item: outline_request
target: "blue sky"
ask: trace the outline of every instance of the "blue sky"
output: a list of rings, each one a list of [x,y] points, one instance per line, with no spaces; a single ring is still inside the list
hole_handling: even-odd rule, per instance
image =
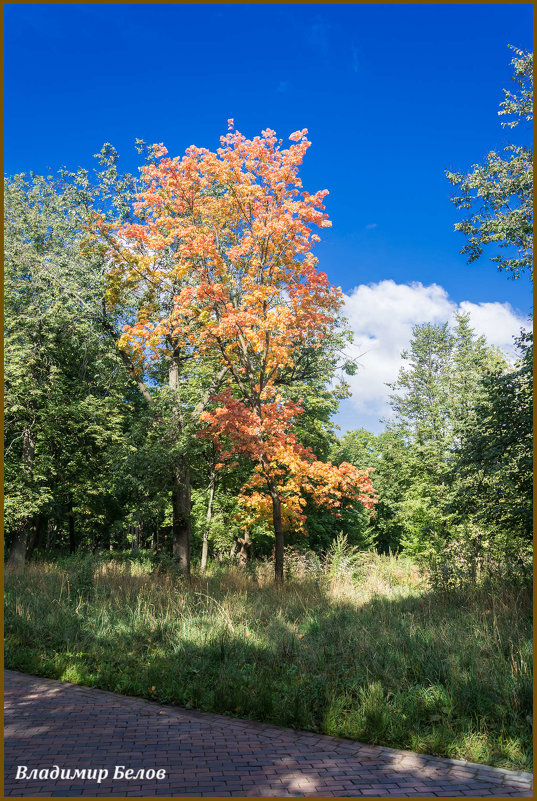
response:
[[[312,191],[328,188],[327,209],[334,227],[324,230],[318,253],[321,268],[354,302],[350,321],[361,339],[384,337],[384,329],[360,326],[360,299],[370,305],[379,300],[379,312],[421,300],[415,323],[434,300],[438,314],[472,303],[479,314],[488,309],[487,330],[496,331],[495,310],[501,315],[507,333],[506,310],[512,312],[512,326],[527,315],[530,305],[529,281],[509,281],[485,258],[470,267],[459,253],[465,238],[452,230],[459,214],[449,200],[452,188],[444,174],[445,168],[464,171],[484,159],[486,153],[519,138],[519,132],[501,128],[497,110],[511,75],[509,44],[531,50],[532,5],[10,5],[5,9],[5,171],[9,174],[32,170],[40,174],[61,167],[92,166],[92,155],[108,140],[119,150],[124,169],[135,170],[140,160],[133,146],[135,137],[165,143],[171,155],[181,154],[190,143],[215,149],[231,116],[242,133],[252,137],[268,126],[285,139],[293,131],[307,127],[312,144],[303,166],[303,184]],[[353,401],[346,401],[338,420],[343,428],[365,425],[377,430],[382,400],[362,402],[359,394],[370,378],[366,362],[353,387]],[[404,293],[407,285],[414,285],[414,294]],[[369,294],[361,287],[375,286]]]

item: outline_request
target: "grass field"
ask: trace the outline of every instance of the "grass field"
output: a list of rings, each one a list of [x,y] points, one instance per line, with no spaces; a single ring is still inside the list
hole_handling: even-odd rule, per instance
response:
[[[102,556],[68,557],[54,563],[37,562],[18,572],[6,571],[6,667],[13,669],[165,702],[416,751],[525,770],[531,767],[531,712],[532,694],[531,597],[528,591],[433,592],[408,558],[364,554],[352,562],[344,558],[322,565],[296,560],[294,573],[282,588],[272,586],[270,565],[259,563],[245,572],[212,566],[207,577],[194,576],[188,584],[172,570],[154,569],[149,557],[139,553],[135,558]]]

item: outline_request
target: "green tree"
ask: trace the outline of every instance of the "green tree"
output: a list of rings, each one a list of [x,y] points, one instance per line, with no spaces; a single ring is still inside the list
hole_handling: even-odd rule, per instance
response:
[[[399,505],[410,482],[409,469],[409,445],[404,440],[400,433],[394,430],[388,430],[376,435],[364,429],[349,431],[333,444],[329,458],[337,464],[346,461],[361,469],[372,467],[371,479],[378,499],[373,515],[368,521],[368,528],[366,532],[371,542],[378,551],[385,553],[398,551],[404,531],[399,516]],[[347,539],[352,540],[350,533]]]
[[[402,352],[401,357],[406,364],[401,368],[396,382],[388,385],[395,391],[390,395],[390,403],[397,428],[408,441],[420,447],[432,450],[440,457],[444,453],[450,438],[449,400],[450,394],[450,359],[453,348],[453,336],[447,323],[440,325],[426,323],[414,326],[410,349]]]
[[[481,396],[475,407],[473,423],[465,428],[453,468],[455,479],[452,506],[459,516],[468,519],[473,525],[475,558],[482,559],[487,548],[496,560],[496,566],[507,570],[510,565],[528,566],[532,532],[532,383],[533,339],[531,333],[525,332],[517,341],[520,357],[514,369],[498,366],[483,378]]]
[[[455,326],[426,324],[415,326],[409,350],[401,355],[406,363],[401,369],[397,381],[390,385],[393,391],[390,400],[394,417],[388,428],[400,436],[408,447],[398,450],[397,470],[402,490],[398,500],[396,517],[404,532],[401,541],[403,547],[416,553],[429,554],[436,551],[447,538],[453,522],[448,509],[453,478],[452,464],[458,444],[466,431],[474,424],[473,410],[483,394],[482,379],[492,367],[505,364],[500,355],[487,345],[483,337],[477,337],[469,325],[469,315],[457,314]]]
[[[494,369],[502,370],[507,367],[506,361],[498,350],[488,345],[484,336],[476,336],[470,324],[469,314],[459,313],[456,317],[453,333],[454,341],[449,374],[449,414],[452,440],[451,449],[457,445],[467,428],[474,425],[474,407],[479,401],[483,393],[482,380]]]
[[[481,256],[486,245],[498,246],[490,261],[497,264],[499,270],[505,270],[514,280],[527,270],[533,273],[533,187],[532,148],[527,144],[510,144],[505,147],[503,153],[489,152],[485,165],[474,165],[472,171],[466,175],[446,170],[446,175],[459,192],[452,200],[459,210],[473,210],[467,218],[455,224],[455,230],[461,231],[467,236],[467,242],[460,253],[467,254],[469,263],[473,262]],[[516,94],[504,89],[505,99],[500,105],[499,115],[507,115],[514,118],[502,123],[503,127],[515,128],[519,123],[533,121],[533,53],[510,48],[516,53],[511,63],[514,69],[513,79],[518,86]]]
[[[90,310],[100,309],[101,277],[97,264],[81,256],[80,241],[86,210],[73,187],[63,188],[50,178],[18,176],[5,181],[5,450],[6,490],[5,521],[11,561],[20,564],[51,517],[67,523],[70,548],[75,548],[75,518],[104,522],[109,496],[108,485],[115,454],[123,445],[127,427],[125,421],[132,409],[123,370],[111,342],[96,325]]]

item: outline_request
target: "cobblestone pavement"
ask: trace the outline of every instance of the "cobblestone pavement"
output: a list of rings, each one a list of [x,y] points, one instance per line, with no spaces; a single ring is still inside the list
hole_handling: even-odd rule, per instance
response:
[[[9,796],[142,796],[332,796],[336,797],[387,796],[531,796],[531,774],[511,771],[362,744],[346,740],[174,707],[6,670],[5,675],[5,794]],[[80,771],[102,769],[100,784]],[[155,769],[165,769],[165,779],[150,778]],[[57,765],[67,778],[49,776]],[[116,765],[120,777],[131,768],[132,778],[114,778]]]

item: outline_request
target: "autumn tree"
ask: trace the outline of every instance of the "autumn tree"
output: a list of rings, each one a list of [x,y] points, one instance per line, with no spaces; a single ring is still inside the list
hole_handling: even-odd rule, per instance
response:
[[[187,575],[190,571],[191,547],[191,461],[200,447],[195,435],[201,413],[225,373],[208,354],[201,362],[196,351],[179,331],[174,331],[168,324],[178,292],[192,280],[178,269],[177,254],[179,244],[174,237],[167,238],[157,208],[146,200],[151,194],[160,149],[156,146],[146,149],[147,164],[142,168],[142,182],[135,185],[133,192],[111,192],[112,200],[122,200],[116,213],[109,213],[102,201],[93,204],[93,215],[87,243],[87,252],[100,257],[106,273],[106,289],[103,296],[103,323],[115,341],[127,371],[151,409],[166,453],[163,460],[169,466],[172,510],[172,552],[179,566]],[[114,169],[116,161],[105,153]],[[145,145],[139,139],[140,153]]]
[[[230,123],[230,130],[216,153],[192,146],[182,159],[170,159],[164,146],[154,148],[155,161],[143,168],[144,191],[140,192],[135,210],[143,222],[124,225],[115,231],[116,256],[111,260],[109,302],[115,302],[127,286],[137,286],[140,300],[135,321],[125,327],[120,346],[139,362],[168,352],[170,360],[170,383],[178,387],[181,360],[195,356],[221,364],[220,376],[226,376],[227,388],[217,396],[217,407],[200,415],[216,436],[227,436],[231,451],[247,455],[256,466],[252,480],[244,492],[244,505],[259,512],[268,502],[275,534],[275,568],[277,580],[283,579],[284,523],[291,520],[302,525],[303,488],[337,507],[349,495],[371,505],[373,493],[368,476],[345,464],[338,467],[321,463],[297,441],[292,429],[303,408],[278,390],[278,382],[302,379],[316,350],[322,349],[336,332],[342,295],[318,269],[310,248],[320,239],[311,226],[329,226],[323,203],[326,190],[312,194],[303,190],[297,170],[309,145],[305,130],[291,135],[292,146],[284,150],[271,129],[249,141]]]

